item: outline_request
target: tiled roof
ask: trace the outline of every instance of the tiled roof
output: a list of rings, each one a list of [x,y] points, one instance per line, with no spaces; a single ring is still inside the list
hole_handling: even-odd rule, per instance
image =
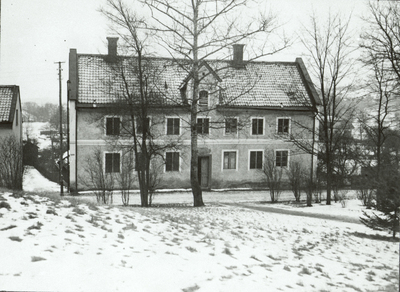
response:
[[[15,116],[13,114],[16,104],[18,96],[16,95],[18,88],[17,86],[0,86],[0,123],[4,123],[4,122],[8,123],[13,121],[13,117]]]
[[[301,107],[310,105],[310,98],[308,94],[298,66],[295,62],[288,62],[284,63],[276,62],[248,62],[244,68],[239,69],[229,66],[219,74],[222,80],[221,86],[224,93],[222,103],[226,105],[233,106],[260,107]],[[217,62],[215,67],[220,66],[222,62]]]
[[[139,93],[139,85],[137,76],[137,72],[134,71],[137,66],[137,58],[122,58],[122,63],[113,63],[107,62],[106,56],[96,55],[78,55],[78,74],[79,78],[78,95],[78,99],[80,103],[109,103],[116,100],[126,93],[124,86],[127,84],[131,93]],[[170,102],[180,102],[180,94],[179,87],[183,80],[184,76],[188,74],[181,66],[172,60],[151,58],[151,67],[144,61],[143,65],[145,73],[149,86],[151,86],[153,91],[161,94],[167,97]]]
[[[230,61],[223,61],[211,60],[206,63],[214,70],[213,74],[217,74],[222,81],[217,83],[221,89],[220,104],[230,106],[261,107],[301,107],[311,104],[310,99],[312,99],[308,92],[304,74],[297,62],[248,62],[241,68],[233,68]],[[101,55],[84,55],[78,54],[78,61],[78,99],[80,103],[109,103],[126,92],[123,87],[124,83],[120,73],[116,73],[117,64],[123,64],[117,67],[120,71],[122,67],[129,84],[130,91],[135,92],[139,87],[135,77],[137,72],[129,72],[129,68],[136,68],[131,64],[137,62],[136,58],[123,57],[121,62],[115,63],[107,61],[107,56]],[[150,58],[151,62],[144,62],[146,75],[153,87],[154,91],[167,98],[170,103],[181,102],[180,89],[190,73],[182,65],[171,59],[159,58]],[[151,63],[151,70],[147,65]]]

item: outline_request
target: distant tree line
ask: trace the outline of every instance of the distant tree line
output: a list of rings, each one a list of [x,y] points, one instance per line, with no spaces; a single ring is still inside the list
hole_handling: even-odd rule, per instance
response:
[[[38,104],[35,102],[26,102],[22,104],[23,112],[29,117],[25,118],[25,122],[49,122],[53,128],[58,129],[59,125],[59,104],[47,103],[43,105]],[[67,124],[67,118],[66,105],[63,105],[63,114],[62,112],[63,120],[63,124]]]

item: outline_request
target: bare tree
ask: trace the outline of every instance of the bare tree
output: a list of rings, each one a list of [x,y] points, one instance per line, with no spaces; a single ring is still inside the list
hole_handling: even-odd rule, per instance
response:
[[[150,36],[145,28],[147,23],[144,18],[139,16],[121,0],[107,0],[107,6],[100,10],[111,23],[111,29],[123,40],[123,47],[130,58],[118,57],[112,62],[110,74],[113,78],[108,81],[108,88],[117,88],[112,105],[112,114],[125,116],[124,122],[120,124],[121,132],[117,140],[111,139],[111,143],[134,154],[130,159],[135,159],[135,168],[139,184],[142,207],[148,207],[151,203],[151,199],[155,188],[154,171],[151,167],[152,159],[161,155],[167,149],[173,148],[180,142],[172,141],[161,144],[154,143],[157,134],[152,129],[156,128],[156,119],[150,120],[150,113],[155,111],[162,114],[166,105],[163,90],[156,80],[165,68],[156,63],[149,55],[148,49],[150,46],[147,40]],[[124,189],[130,187],[132,178],[121,173],[121,181],[124,185]],[[123,143],[127,139],[131,139],[133,144]],[[132,166],[132,162],[125,165]]]
[[[382,178],[383,151],[385,142],[392,132],[389,130],[399,126],[391,115],[394,115],[393,103],[398,97],[398,91],[400,84],[400,39],[399,32],[400,8],[399,4],[395,2],[390,2],[384,4],[369,2],[370,17],[364,19],[365,23],[369,25],[369,29],[364,32],[361,36],[362,40],[360,46],[364,52],[362,60],[371,73],[366,81],[368,85],[368,95],[373,101],[373,106],[368,108],[368,112],[363,113],[364,119],[360,119],[360,124],[362,129],[366,134],[367,140],[363,143],[366,151],[372,151],[374,154],[373,160],[377,161],[375,165],[368,164],[372,159],[364,159],[365,165],[374,174],[373,178],[374,186],[377,190],[377,202],[379,207],[382,188],[377,188]]]
[[[361,36],[362,41],[360,46],[368,52],[369,52],[369,56],[366,60],[373,63],[379,64],[384,72],[391,72],[392,78],[396,79],[397,84],[400,82],[400,19],[400,5],[398,1],[385,1],[381,2],[377,1],[370,1],[368,5],[370,13],[364,20],[369,25],[368,29],[365,29]]]
[[[351,54],[354,50],[351,43],[352,37],[349,31],[349,26],[350,18],[344,21],[339,15],[329,15],[325,23],[321,23],[314,13],[310,18],[311,22],[309,27],[304,27],[304,33],[301,37],[301,41],[305,47],[309,56],[310,62],[311,73],[317,80],[316,87],[321,99],[321,103],[318,114],[316,117],[319,123],[319,157],[323,160],[326,173],[327,195],[327,205],[331,204],[331,194],[334,172],[334,156],[340,146],[340,141],[345,134],[355,107],[345,103],[345,98],[352,88],[351,80],[353,61],[352,63]],[[307,152],[312,153],[314,149],[310,142],[300,138],[293,137],[295,144]],[[318,128],[312,129],[307,126],[303,126],[303,132],[313,132]]]
[[[190,178],[193,196],[194,206],[203,206],[202,190],[199,183],[198,174],[198,139],[197,118],[201,110],[199,106],[199,86],[204,77],[199,74],[202,62],[208,58],[217,56],[224,50],[232,45],[251,38],[255,45],[260,39],[259,50],[254,50],[252,58],[268,55],[281,50],[288,46],[289,42],[285,39],[275,42],[275,46],[267,49],[266,45],[268,36],[277,29],[276,18],[270,15],[266,16],[261,15],[256,19],[249,19],[245,14],[246,5],[251,1],[241,0],[216,1],[200,0],[183,1],[165,0],[141,0],[150,8],[153,21],[151,28],[156,34],[158,42],[186,70],[191,81],[188,89],[189,95],[187,99],[189,119],[188,124],[191,136]]]
[[[301,193],[305,188],[305,183],[308,176],[305,170],[302,165],[299,161],[291,161],[289,167],[286,171],[288,178],[289,183],[295,198],[296,202],[300,202]]]
[[[129,204],[130,196],[130,192],[133,187],[134,177],[134,169],[135,171],[134,159],[132,151],[129,151],[122,156],[121,170],[117,177],[118,182],[121,189],[121,196],[122,202],[124,206],[128,206]]]

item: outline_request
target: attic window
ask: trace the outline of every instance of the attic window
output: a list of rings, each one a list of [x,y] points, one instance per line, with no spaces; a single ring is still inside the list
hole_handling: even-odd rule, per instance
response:
[[[208,105],[208,91],[202,90],[201,92],[200,90],[199,97],[199,104],[200,106],[204,106],[207,107]]]

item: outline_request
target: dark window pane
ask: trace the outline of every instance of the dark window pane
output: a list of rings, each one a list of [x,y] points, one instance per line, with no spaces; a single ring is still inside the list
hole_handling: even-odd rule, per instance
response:
[[[120,133],[120,119],[118,118],[114,118],[113,120],[114,126],[114,130],[113,134],[115,135],[119,135]]]
[[[236,134],[237,132],[237,119],[235,118],[227,118],[225,121],[225,133],[228,134]]]
[[[180,121],[180,119],[178,118],[170,118],[168,119],[167,120],[167,135],[179,135]]]
[[[111,173],[112,171],[113,164],[112,161],[112,153],[106,153],[105,156],[105,172],[107,173]]]
[[[111,118],[106,118],[106,135],[119,135],[120,133],[120,118],[113,118],[109,117]]]
[[[113,172],[119,173],[120,171],[120,154],[118,153],[114,153],[113,156]]]
[[[262,163],[263,157],[262,153],[263,155],[262,151],[255,152],[257,153],[257,159],[256,168],[258,169],[262,169]]]
[[[173,171],[179,171],[179,153],[175,152],[174,154],[173,152],[173,165],[172,167]]]
[[[252,134],[255,135],[262,135],[263,133],[263,119],[253,119],[252,122]]]
[[[263,133],[263,119],[258,119],[258,133],[256,134],[262,135]]]
[[[106,135],[112,135],[113,131],[113,119],[111,118],[107,118],[106,121]]]
[[[256,152],[250,152],[250,169],[255,169],[256,161]]]
[[[253,135],[257,135],[257,119],[253,119],[252,122],[252,133]]]
[[[288,134],[289,132],[289,119],[278,119],[278,133],[281,134]]]
[[[224,169],[236,169],[236,152],[232,151],[234,152],[224,152]]]
[[[254,151],[250,152],[250,169],[261,169],[262,167],[262,151]]]
[[[166,171],[172,171],[172,154],[171,152],[167,152],[166,155]]]
[[[177,152],[167,152],[166,155],[166,171],[179,171],[179,153]]]
[[[288,165],[288,151],[276,151],[276,166],[285,167]]]
[[[144,129],[145,130],[147,134],[149,132],[150,118],[146,118],[145,121],[146,121],[145,124],[145,129],[143,126],[143,120],[140,118],[138,118],[136,122],[137,124],[137,133],[139,134],[143,134]]]
[[[197,130],[198,134],[209,134],[209,119],[207,118],[200,118],[198,119],[197,120]]]
[[[107,173],[111,173],[120,172],[120,154],[118,153],[106,153],[105,156],[105,172]]]

